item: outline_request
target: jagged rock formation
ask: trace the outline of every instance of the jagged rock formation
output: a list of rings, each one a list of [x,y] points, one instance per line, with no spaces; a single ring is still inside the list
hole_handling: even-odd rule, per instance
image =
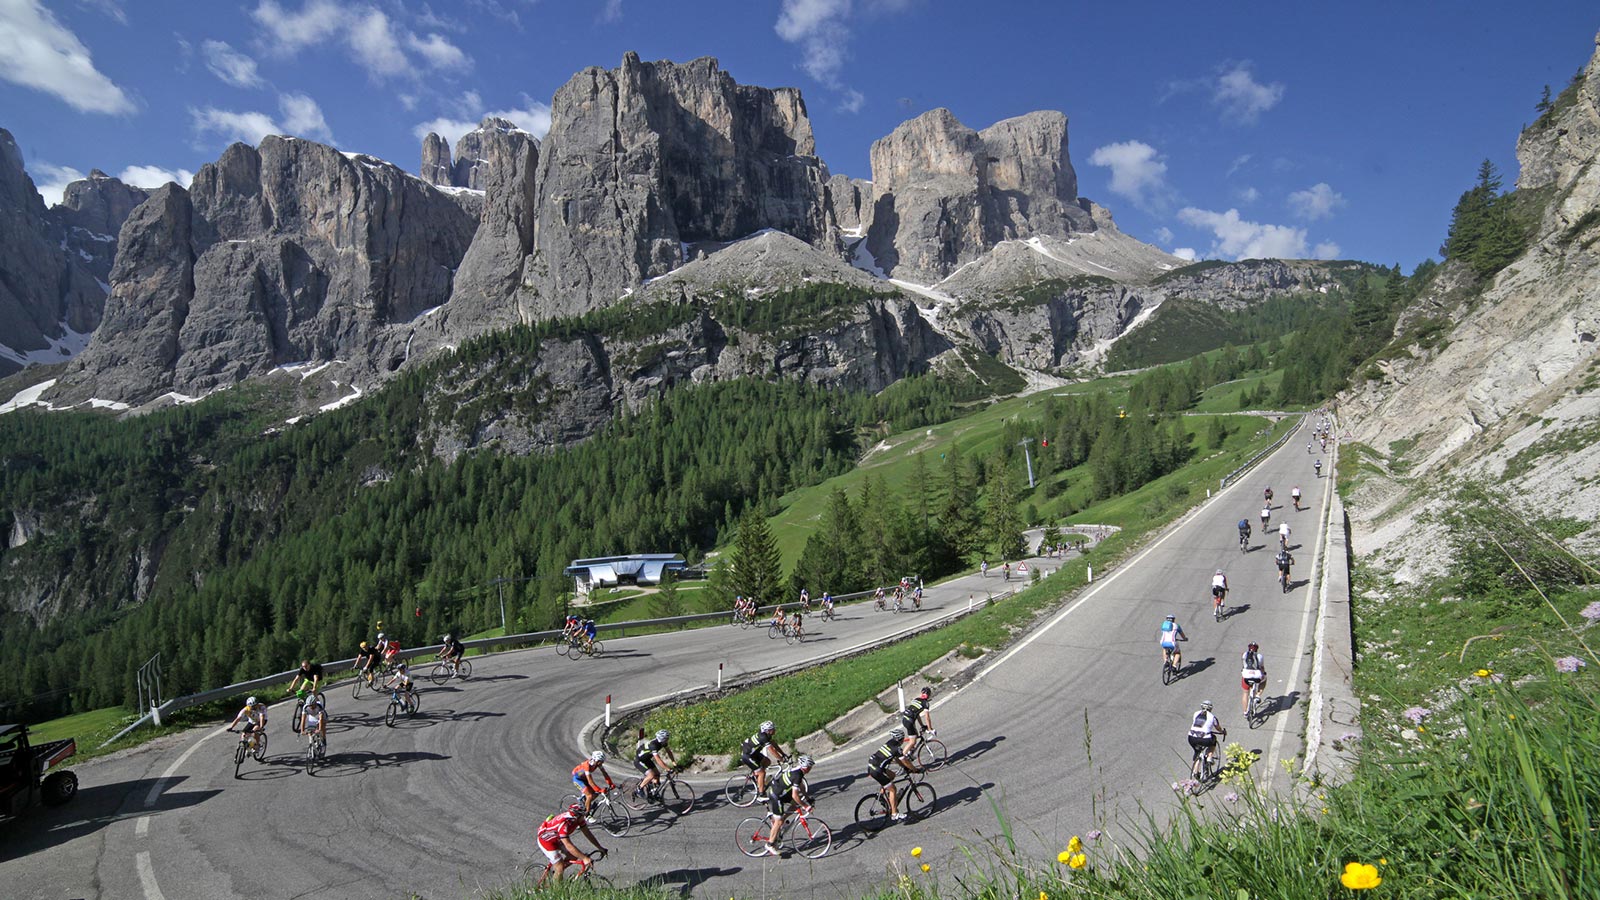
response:
[[[94,168],[85,179],[70,183],[65,189],[62,203],[51,208],[51,215],[62,227],[67,251],[76,254],[98,281],[109,284],[111,270],[115,260],[118,233],[134,208],[146,200],[150,191],[124,183]]]
[[[906,122],[871,147],[875,200],[867,246],[879,266],[889,275],[925,283],[938,281],[1002,241],[1047,235],[1064,238],[1076,232],[1094,231],[1095,225],[1087,208],[1079,203],[1075,173],[1068,154],[1067,117],[1056,111],[1038,111],[996,123],[979,133],[964,125],[948,110],[940,108]]]
[[[116,232],[117,216],[126,191],[135,191],[99,173],[88,182],[75,182],[66,194],[71,205],[59,213],[47,210],[24,166],[19,148],[9,132],[0,128],[0,377],[33,362],[60,362],[82,347],[79,341],[98,326],[106,293],[96,275],[108,270],[116,239],[101,239]]]
[[[1428,490],[1409,490],[1380,478],[1370,479],[1351,500],[1358,518],[1353,541],[1359,553],[1373,552],[1401,580],[1437,573],[1451,563],[1436,520],[1425,515],[1447,478],[1482,478],[1505,490],[1532,516],[1558,515],[1591,525],[1576,541],[1592,550],[1600,543],[1600,484],[1592,477],[1600,468],[1600,395],[1592,389],[1600,375],[1600,95],[1600,39],[1596,52],[1580,79],[1563,92],[1552,115],[1530,127],[1518,141],[1519,189],[1547,198],[1540,227],[1528,250],[1485,285],[1475,286],[1464,266],[1448,261],[1396,330],[1401,352],[1387,353],[1364,382],[1340,397],[1348,435],[1386,456],[1404,449],[1408,477],[1431,482]],[[1442,340],[1419,339],[1429,321],[1443,331]]]
[[[810,123],[799,91],[739,85],[709,57],[685,63],[645,62],[629,52],[618,69],[586,68],[560,89],[553,100],[551,129],[538,150],[537,167],[523,172],[535,182],[507,186],[515,197],[532,197],[533,206],[503,204],[490,197],[484,227],[500,247],[492,257],[477,254],[463,270],[451,311],[472,321],[544,318],[576,314],[610,304],[646,279],[666,274],[685,260],[684,243],[733,240],[766,228],[778,229],[813,244],[831,240],[831,225],[823,201],[824,168],[816,156]],[[508,267],[503,236],[515,231],[523,239]]]
[[[456,143],[453,162],[449,146],[444,138],[431,132],[423,140],[420,174],[423,180],[440,187],[452,187],[478,191],[486,191],[493,172],[507,167],[525,144],[531,143],[537,149],[538,140],[508,120],[497,117],[485,117],[477,128],[463,135]]]
[[[419,175],[423,180],[436,186],[454,186],[454,176],[450,150],[448,142],[438,134],[431,132],[425,136],[422,145]]]
[[[233,144],[217,162],[203,167],[188,190],[169,184],[136,209],[123,229],[104,322],[91,343],[44,398],[51,402],[79,402],[90,397],[139,405],[167,391],[198,396],[288,363],[366,356],[375,334],[388,324],[409,320],[447,300],[456,269],[476,224],[450,197],[388,163],[307,141],[270,136],[257,148]]]
[[[827,180],[826,187],[829,207],[838,226],[844,234],[860,237],[864,236],[871,223],[873,210],[873,186],[871,182],[853,178],[840,174],[834,174]]]

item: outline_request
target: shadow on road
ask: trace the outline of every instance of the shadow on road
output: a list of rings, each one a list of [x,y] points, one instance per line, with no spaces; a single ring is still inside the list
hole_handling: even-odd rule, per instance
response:
[[[62,807],[35,807],[12,819],[0,821],[0,862],[47,850],[99,831],[117,822],[149,814],[186,809],[220,794],[220,790],[175,791],[170,786],[183,782],[186,778],[179,777],[168,780],[169,788],[160,795],[152,808],[143,807],[143,800],[158,779],[151,778],[81,787],[72,801]]]
[[[982,755],[997,746],[999,742],[1006,740],[1006,736],[998,735],[992,738],[976,742],[950,754],[947,759],[947,764],[954,764],[976,758]]]
[[[359,774],[373,769],[404,765],[419,762],[449,760],[450,756],[431,752],[407,751],[388,753],[377,753],[369,751],[335,752],[330,749],[322,764],[315,770],[315,777],[342,777]],[[295,768],[303,768],[303,760],[296,758],[292,764]],[[293,768],[279,770],[294,775]]]
[[[1226,607],[1222,615],[1222,619],[1229,619],[1236,615],[1244,613],[1251,609],[1251,604],[1240,604]]]
[[[500,675],[487,676],[475,675],[465,680],[467,684],[482,682],[496,682],[508,680],[526,680],[529,676],[522,674],[498,674]]]
[[[1187,678],[1201,673],[1213,666],[1216,662],[1215,657],[1208,657],[1204,659],[1192,660],[1186,661],[1185,665],[1179,673],[1181,678]]]
[[[681,897],[690,897],[696,888],[714,878],[736,875],[744,870],[740,866],[726,868],[708,867],[675,869],[640,882],[638,886],[647,889],[653,887],[677,894]]]

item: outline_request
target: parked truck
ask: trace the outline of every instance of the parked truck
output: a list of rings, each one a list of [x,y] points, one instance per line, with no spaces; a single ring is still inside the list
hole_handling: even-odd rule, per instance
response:
[[[20,815],[37,802],[50,806],[59,806],[71,800],[78,791],[78,780],[75,773],[58,767],[77,752],[74,738],[34,744],[30,742],[27,727],[22,724],[0,725],[0,817]]]

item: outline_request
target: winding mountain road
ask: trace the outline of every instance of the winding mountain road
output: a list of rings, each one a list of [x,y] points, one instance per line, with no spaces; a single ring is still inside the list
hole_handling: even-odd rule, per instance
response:
[[[824,859],[746,859],[732,846],[732,827],[751,811],[730,808],[710,781],[696,781],[701,801],[687,817],[645,816],[620,840],[597,832],[612,851],[603,868],[617,885],[653,878],[702,896],[855,897],[921,844],[926,863],[955,865],[962,845],[1000,833],[991,801],[1004,810],[1025,853],[1044,862],[1072,835],[1175,805],[1171,784],[1187,772],[1187,719],[1202,698],[1213,698],[1232,739],[1263,752],[1262,772],[1282,775],[1277,760],[1299,755],[1315,600],[1308,582],[1321,540],[1329,480],[1314,478],[1309,457],[1291,440],[1243,479],[1191,514],[993,661],[967,687],[936,698],[933,719],[953,764],[930,778],[941,798],[932,818],[867,837],[852,825],[854,801],[871,787],[863,763],[880,734],[821,759],[813,775],[818,815],[835,828],[834,850]],[[420,716],[389,729],[380,698],[353,700],[343,685],[330,693],[329,764],[310,777],[296,764],[304,747],[283,725],[288,706],[273,709],[271,757],[233,778],[233,737],[214,727],[165,738],[77,768],[85,786],[73,804],[0,825],[0,882],[10,898],[225,898],[462,898],[510,882],[532,857],[531,827],[570,788],[567,773],[580,757],[580,736],[610,694],[620,706],[707,686],[721,661],[731,677],[879,641],[924,619],[965,608],[969,593],[1003,589],[1000,577],[974,574],[928,589],[924,612],[893,616],[853,604],[832,624],[808,618],[816,633],[800,647],[769,640],[763,630],[722,626],[672,634],[609,639],[602,659],[568,661],[547,647],[475,659],[473,679],[436,688],[424,682]],[[1245,516],[1258,525],[1262,485],[1277,490],[1273,519],[1291,522],[1298,563],[1293,591],[1280,593],[1264,535],[1248,555],[1239,552],[1233,523]],[[1273,714],[1259,729],[1248,729],[1239,715],[1238,656],[1254,639],[1267,657]],[[1165,688],[1159,680],[1158,625],[1171,611],[1188,632],[1186,677]],[[1211,622],[1208,580],[1218,567],[1229,573],[1233,615]],[[1296,513],[1286,502],[1292,484],[1302,486],[1309,509]],[[633,774],[626,760],[610,764],[618,782]],[[1057,560],[1031,560],[1029,565],[1055,569]]]

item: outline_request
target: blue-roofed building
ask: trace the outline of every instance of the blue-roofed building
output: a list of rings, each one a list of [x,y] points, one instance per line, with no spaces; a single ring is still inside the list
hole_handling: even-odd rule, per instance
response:
[[[621,584],[654,585],[660,583],[664,572],[682,573],[687,564],[680,555],[670,554],[635,554],[573,560],[563,573],[574,578],[577,594],[584,595],[597,588],[612,588]]]

